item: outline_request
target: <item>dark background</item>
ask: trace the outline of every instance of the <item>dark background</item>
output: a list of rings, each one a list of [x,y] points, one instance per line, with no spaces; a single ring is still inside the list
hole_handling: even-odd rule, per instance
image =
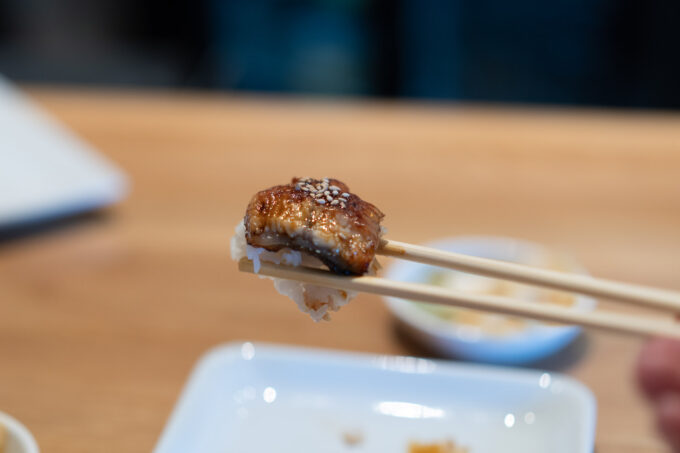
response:
[[[65,0],[0,0],[0,72],[15,80],[47,83],[231,90],[336,95],[591,105],[648,108],[680,108],[680,1],[586,0],[553,0],[549,2],[494,0],[379,0],[369,1],[347,0],[205,0],[201,1]]]

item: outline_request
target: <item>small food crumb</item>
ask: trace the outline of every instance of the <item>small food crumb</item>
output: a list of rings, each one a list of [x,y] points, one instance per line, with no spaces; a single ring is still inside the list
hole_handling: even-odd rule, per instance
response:
[[[411,442],[409,445],[408,453],[468,453],[468,450],[469,449],[457,446],[453,441],[449,440],[442,443],[431,443],[423,444],[416,442]]]
[[[348,446],[352,447],[356,447],[362,443],[364,439],[363,434],[359,431],[347,431],[342,433],[343,442]]]

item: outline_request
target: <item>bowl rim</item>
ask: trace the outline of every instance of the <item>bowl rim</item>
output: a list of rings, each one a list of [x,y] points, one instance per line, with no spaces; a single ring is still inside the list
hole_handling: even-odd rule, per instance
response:
[[[0,411],[0,423],[7,429],[7,433],[20,444],[23,449],[23,453],[39,453],[39,448],[35,439],[29,430],[20,422],[15,418],[4,412]]]

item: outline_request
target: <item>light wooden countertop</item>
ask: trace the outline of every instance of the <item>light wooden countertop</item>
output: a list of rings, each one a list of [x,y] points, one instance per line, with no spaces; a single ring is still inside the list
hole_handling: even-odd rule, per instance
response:
[[[576,110],[411,105],[394,103],[265,100],[223,95],[40,89],[29,90],[47,109],[127,171],[133,185],[129,198],[106,213],[36,235],[0,244],[0,409],[16,416],[32,430],[45,453],[150,452],[196,359],[207,349],[220,343],[243,339],[388,354],[418,354],[422,352],[395,335],[393,321],[378,297],[364,294],[326,323],[315,324],[266,283],[239,273],[229,258],[228,240],[251,195],[259,189],[287,181],[293,175],[335,176],[347,182],[354,191],[386,212],[390,238],[417,243],[452,235],[502,235],[527,239],[570,252],[597,276],[680,289],[680,115]],[[632,368],[641,343],[636,339],[591,332],[566,354],[541,366],[569,373],[591,388],[599,401],[598,452],[657,451],[651,415],[634,388]]]

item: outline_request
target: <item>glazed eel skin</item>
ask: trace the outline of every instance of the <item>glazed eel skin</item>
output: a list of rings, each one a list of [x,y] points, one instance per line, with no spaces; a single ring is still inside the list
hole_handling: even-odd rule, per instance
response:
[[[272,187],[255,194],[248,205],[244,221],[247,243],[252,246],[259,247],[272,251],[288,248],[309,254],[319,259],[334,273],[345,275],[362,275],[369,270],[380,242],[382,231],[380,223],[384,215],[378,208],[350,192],[349,187],[339,180],[330,178],[317,179],[307,178],[292,178],[291,183]]]

